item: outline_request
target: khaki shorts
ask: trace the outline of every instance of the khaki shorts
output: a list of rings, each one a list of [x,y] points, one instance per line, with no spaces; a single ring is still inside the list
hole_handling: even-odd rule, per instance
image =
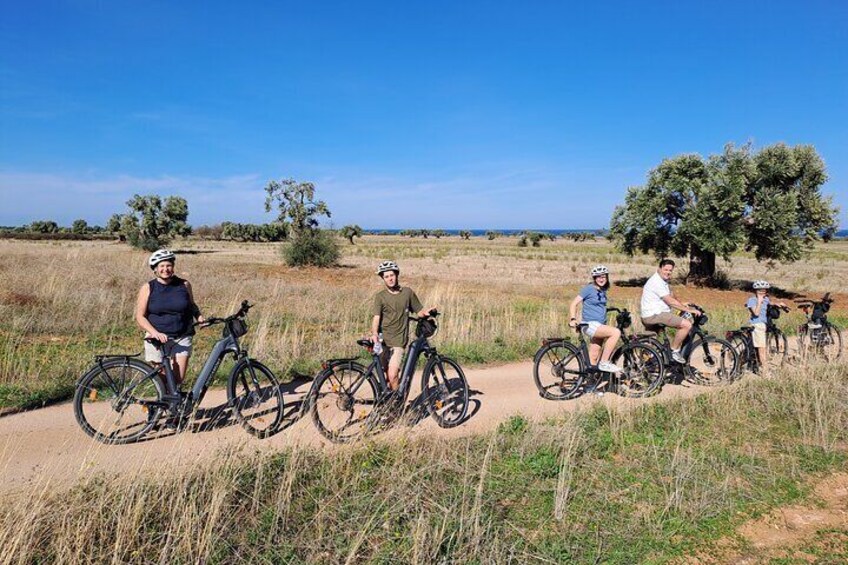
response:
[[[646,330],[653,331],[661,326],[677,328],[681,327],[683,322],[683,318],[668,312],[657,314],[646,318],[642,318],[641,320]]]
[[[387,347],[388,362],[388,366],[398,368],[400,368],[405,348],[401,347]]]
[[[190,356],[192,351],[192,336],[186,336],[175,341],[171,339],[165,344],[165,350],[170,352],[171,357],[180,356]],[[162,357],[159,349],[145,340],[144,347],[145,361],[152,363],[162,363]]]
[[[752,333],[752,339],[754,347],[758,348],[762,348],[766,347],[767,343],[767,338],[766,323],[754,323],[752,325],[754,329]]]

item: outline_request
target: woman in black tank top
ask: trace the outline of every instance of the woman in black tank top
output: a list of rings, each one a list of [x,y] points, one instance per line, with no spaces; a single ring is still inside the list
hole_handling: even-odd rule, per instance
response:
[[[172,356],[174,375],[178,384],[182,382],[186,371],[191,349],[191,341],[190,334],[193,334],[193,319],[202,322],[203,318],[194,300],[190,283],[174,274],[175,255],[170,251],[163,249],[155,252],[150,256],[148,263],[156,277],[141,287],[138,295],[136,309],[136,320],[139,326],[147,332],[147,336],[153,337],[165,344],[169,339],[186,337],[178,340]],[[147,361],[161,362],[156,353],[148,350]]]

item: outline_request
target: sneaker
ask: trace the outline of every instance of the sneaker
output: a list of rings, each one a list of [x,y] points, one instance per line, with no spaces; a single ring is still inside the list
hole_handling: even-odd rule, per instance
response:
[[[598,366],[599,370],[610,373],[616,373],[621,372],[622,369],[613,363],[611,362],[601,362]]]
[[[681,364],[685,364],[686,362],[685,358],[682,356],[679,350],[675,351],[672,351],[671,355],[673,360],[674,361]]]

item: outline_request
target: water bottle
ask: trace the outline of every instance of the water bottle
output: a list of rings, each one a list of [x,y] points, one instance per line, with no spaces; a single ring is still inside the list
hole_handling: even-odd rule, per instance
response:
[[[378,341],[374,343],[373,348],[373,352],[375,355],[379,355],[382,353],[383,349],[381,341],[378,340]]]

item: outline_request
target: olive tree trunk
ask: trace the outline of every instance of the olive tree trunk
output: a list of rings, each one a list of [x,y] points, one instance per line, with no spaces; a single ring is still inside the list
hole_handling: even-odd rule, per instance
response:
[[[694,281],[702,280],[711,278],[715,275],[716,269],[716,257],[715,253],[702,250],[693,244],[690,251],[689,266],[689,272],[688,279]]]

